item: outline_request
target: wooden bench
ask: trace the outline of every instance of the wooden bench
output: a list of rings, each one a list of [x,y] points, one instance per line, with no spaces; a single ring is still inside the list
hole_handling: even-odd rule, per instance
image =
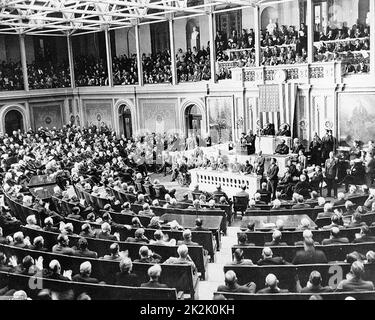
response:
[[[59,260],[62,270],[72,270],[73,274],[78,274],[81,263],[88,261],[92,264],[92,277],[96,278],[109,284],[115,284],[115,276],[118,271],[119,273],[119,262],[110,260],[96,259],[84,257],[72,256],[48,252],[19,248],[7,245],[0,244],[0,252],[5,253],[7,257],[16,256],[20,262],[26,255],[30,255],[35,259],[42,256],[45,269],[53,259]],[[177,264],[162,264],[161,282],[166,284],[171,288],[175,288],[179,292],[183,292],[193,299],[198,296],[197,295],[199,280],[197,276],[193,274],[192,269],[189,265]],[[139,263],[133,262],[133,272],[138,275],[141,284],[149,281],[147,273],[148,269],[154,264],[144,263]]]
[[[256,294],[236,293],[218,292],[214,292],[214,295],[223,295],[226,299],[231,300],[255,300],[259,301],[266,300],[309,300],[313,294],[308,294],[302,293],[298,294],[294,293],[276,294]],[[348,292],[320,293],[319,296],[321,296],[323,300],[344,300],[348,297],[352,297],[358,300],[375,300],[375,290],[370,292]]]
[[[253,232],[245,232],[249,243],[253,243],[257,246],[263,246],[267,242],[272,242],[272,237],[273,231],[269,232],[260,232],[257,231]],[[286,242],[288,245],[292,246],[299,241],[303,241],[303,231],[282,231],[282,242]],[[330,230],[312,230],[313,237],[314,241],[321,243],[324,239],[328,239],[330,236]],[[355,238],[355,234],[360,233],[360,228],[349,228],[340,230],[341,236],[343,237],[347,237],[351,243]],[[370,228],[372,234],[375,234],[375,226]]]
[[[203,246],[188,246],[190,257],[194,262],[198,270],[201,274],[201,278],[204,280],[206,276],[206,272],[208,261],[208,257],[204,255]],[[38,236],[42,236],[45,241],[45,247],[51,250],[52,248],[57,242],[58,233],[51,232],[40,230],[36,230],[25,227],[21,227],[25,236],[29,236],[31,240]],[[99,257],[109,254],[109,247],[114,241],[92,238],[86,238],[90,250],[97,252]],[[178,257],[177,250],[178,246],[173,246],[155,245],[147,244],[148,247],[154,252],[160,255],[163,259],[163,261],[171,257]],[[129,257],[134,260],[139,258],[139,250],[141,246],[146,245],[142,243],[122,242],[118,242],[122,251],[129,250]],[[69,236],[69,246],[76,246],[80,237],[76,236]]]
[[[360,244],[347,244],[333,245],[321,246],[323,245],[316,246],[316,249],[321,250],[326,254],[328,261],[343,261],[346,259],[346,255],[355,251],[365,255],[369,250],[374,250],[375,243],[362,243]],[[296,252],[300,250],[304,250],[302,245],[301,247],[293,246],[279,246],[277,247],[271,247],[273,252],[273,256],[279,256],[283,257],[286,261],[290,262],[294,259]],[[255,264],[261,257],[262,251],[264,247],[262,246],[233,246],[232,249],[232,255],[237,248],[243,249],[244,254],[244,258],[251,259]]]
[[[224,265],[224,273],[232,269],[236,274],[239,284],[243,285],[253,281],[256,285],[258,290],[265,287],[265,278],[270,273],[275,274],[279,281],[279,287],[283,289],[287,289],[292,292],[295,292],[295,277],[297,274],[302,287],[305,287],[312,271],[319,271],[322,277],[322,285],[326,286],[330,285],[335,289],[340,281],[344,279],[347,273],[349,273],[351,265],[346,263],[337,263],[332,265],[326,264],[302,265],[297,266],[293,265],[257,266]],[[364,279],[375,283],[375,264],[366,264]],[[331,283],[329,280],[332,278]]]
[[[202,245],[205,250],[207,250],[211,258],[211,262],[214,262],[215,254],[217,247],[215,242],[211,231],[196,231],[192,231],[192,241]],[[120,234],[120,241],[125,241],[129,237],[134,237],[135,232],[138,228],[133,228],[129,229],[125,228],[112,228]],[[166,229],[162,229],[163,233],[168,235],[170,239],[176,239],[176,241],[183,240],[183,231],[179,231]],[[81,230],[81,226],[88,222],[67,218],[66,217],[65,222],[73,224],[74,230]],[[145,236],[149,239],[154,239],[154,234],[157,229],[144,228],[145,232]],[[93,229],[100,229],[101,225],[96,223],[89,223]]]
[[[75,299],[82,293],[86,293],[94,300],[177,300],[178,296],[175,288],[140,288],[98,284],[93,284],[73,282],[69,282],[42,278],[37,276],[31,276],[4,272],[0,272],[0,279],[1,283],[7,284],[9,288],[17,290],[23,290],[33,299],[37,299],[37,296],[41,289],[30,287],[30,283],[36,284],[41,283],[42,285],[42,289],[50,289],[62,293],[66,293],[65,298]],[[60,295],[59,298],[62,300],[64,295]]]

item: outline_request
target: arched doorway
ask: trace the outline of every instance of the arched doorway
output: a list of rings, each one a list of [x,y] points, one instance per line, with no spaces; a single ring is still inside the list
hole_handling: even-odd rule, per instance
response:
[[[188,136],[192,134],[198,135],[201,136],[202,116],[202,114],[199,108],[195,105],[190,105],[192,106],[187,107],[185,111],[186,129],[186,135]]]
[[[119,115],[120,119],[119,123],[120,127],[120,134],[125,136],[126,140],[132,138],[133,130],[132,118],[131,111],[128,106],[124,105],[121,105],[119,109]]]
[[[5,118],[5,131],[8,135],[12,135],[13,131],[16,131],[20,129],[22,132],[24,129],[23,120],[23,116],[20,111],[15,110],[11,110],[6,113]]]
[[[277,23],[278,14],[276,9],[272,7],[268,7],[264,9],[261,14],[261,26],[262,30],[266,29],[271,19],[273,23]]]

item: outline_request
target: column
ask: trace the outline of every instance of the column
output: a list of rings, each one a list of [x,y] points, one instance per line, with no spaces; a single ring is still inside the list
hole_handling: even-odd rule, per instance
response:
[[[108,79],[108,83],[110,87],[113,87],[113,79],[112,60],[111,45],[110,34],[108,29],[106,29],[105,32],[106,53],[107,61]]]
[[[255,45],[255,65],[256,67],[260,66],[261,60],[261,47],[260,38],[261,32],[260,13],[260,8],[259,6],[255,6],[254,9],[254,19]]]
[[[175,53],[174,34],[174,24],[173,15],[171,15],[171,16],[169,19],[169,25],[170,41],[170,45],[171,63],[172,83],[174,85],[178,84],[177,83],[176,57]]]
[[[375,1],[370,1],[370,71],[372,76],[375,77],[375,29]]]
[[[135,35],[136,45],[137,59],[137,63],[138,81],[139,85],[142,86],[144,85],[143,76],[142,54],[140,51],[140,35],[139,26],[137,23],[135,26]]]
[[[67,39],[68,57],[70,74],[71,88],[75,89],[75,75],[74,64],[74,60],[72,44],[72,39],[70,35],[67,35]]]
[[[308,32],[307,36],[308,48],[307,47],[308,55],[308,63],[310,64],[314,62],[314,5],[313,0],[307,0],[307,14],[306,23]]]
[[[208,14],[209,34],[210,48],[210,60],[211,80],[212,82],[216,82],[217,77],[216,76],[216,48],[215,37],[216,31],[215,14],[211,12],[211,13]]]
[[[21,61],[23,76],[24,89],[25,91],[29,91],[28,75],[27,68],[26,52],[25,45],[25,36],[24,34],[20,34],[19,38],[20,50]]]

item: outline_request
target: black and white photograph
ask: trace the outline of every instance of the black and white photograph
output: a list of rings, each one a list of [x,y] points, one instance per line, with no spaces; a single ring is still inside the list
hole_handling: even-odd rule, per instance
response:
[[[181,319],[195,315],[239,319],[251,303],[312,300],[375,300],[375,0],[0,0],[0,300],[55,300],[128,301],[125,311],[134,319]]]

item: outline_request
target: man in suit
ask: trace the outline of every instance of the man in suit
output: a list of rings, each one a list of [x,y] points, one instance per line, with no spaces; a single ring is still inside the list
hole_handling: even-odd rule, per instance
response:
[[[365,177],[365,172],[366,170],[364,166],[362,161],[360,159],[356,159],[351,162],[350,170],[349,168],[347,174],[342,182],[345,184],[345,192],[347,193],[349,190],[349,185],[353,184],[356,185],[361,185],[364,183]]]
[[[322,158],[324,161],[329,158],[329,154],[332,152],[334,153],[336,152],[337,144],[337,140],[332,134],[332,130],[328,130],[327,129],[326,134],[322,139]]]
[[[183,240],[179,240],[177,243],[177,245],[182,245],[184,244],[190,246],[199,246],[199,244],[195,242],[192,241],[192,232],[188,229],[187,229],[183,231]]]
[[[162,185],[158,179],[155,179],[153,183],[153,186],[154,190],[158,190],[158,198],[160,199],[164,199],[165,195],[169,193],[169,190],[166,189],[164,185]]]
[[[366,157],[365,166],[365,176],[366,184],[368,187],[369,188],[371,187],[374,180],[375,174],[375,160],[373,155],[368,153]]]
[[[298,251],[295,256],[293,260],[292,264],[296,265],[307,264],[324,264],[328,262],[326,256],[323,251],[317,250],[315,248],[314,241],[311,239],[305,239],[304,244],[304,250]]]
[[[257,175],[263,177],[265,165],[265,158],[262,154],[262,151],[260,151],[257,158],[255,162],[256,166],[255,170]]]
[[[255,143],[256,137],[250,129],[248,133],[245,137],[246,145],[247,149],[247,153],[248,155],[252,155],[255,154]]]
[[[296,184],[294,188],[294,192],[299,194],[300,195],[304,198],[308,198],[312,189],[309,183],[309,182],[306,181],[306,177],[303,173],[300,177],[300,181]]]
[[[297,287],[297,292],[304,293],[313,293],[315,294],[328,292],[332,292],[334,290],[329,286],[322,286],[322,279],[321,274],[317,271],[312,271],[309,277],[309,280],[305,288],[301,287],[299,279],[298,279],[296,283]]]
[[[291,133],[288,125],[287,124],[283,124],[280,128],[281,129],[277,132],[277,136],[281,136],[290,137],[291,135]]]
[[[99,280],[91,277],[92,267],[91,263],[87,261],[85,262],[84,262],[80,265],[80,269],[79,274],[74,275],[72,278],[72,280],[76,282],[91,283],[99,283]]]
[[[73,248],[75,249],[74,255],[76,256],[83,257],[92,258],[96,259],[98,257],[97,253],[88,249],[88,243],[86,239],[86,238],[81,237],[78,241],[78,243],[77,248]]]
[[[354,240],[353,243],[360,243],[375,242],[375,236],[371,236],[371,232],[368,226],[366,225],[367,226],[362,226],[361,229],[359,236],[359,237]]]
[[[197,218],[195,221],[195,224],[196,226],[190,230],[199,231],[209,231],[209,230],[203,227],[203,220],[201,218]]]
[[[313,190],[318,191],[320,190],[320,185],[324,178],[323,176],[322,169],[320,166],[316,166],[314,170],[313,176],[311,177],[310,181],[310,185]]]
[[[249,193],[246,192],[245,189],[246,191],[246,186],[244,185],[241,186],[241,191],[236,194],[235,196],[237,197],[246,198],[248,201],[249,199]]]
[[[351,269],[349,275],[346,279],[342,280],[338,285],[336,289],[338,291],[351,292],[356,291],[354,292],[365,291],[373,291],[374,289],[374,285],[372,281],[367,281],[363,280],[364,272],[365,274],[365,269],[363,263],[359,261],[354,261],[351,267]]]
[[[303,196],[299,194],[297,198],[297,203],[291,207],[293,208],[291,209],[306,209],[310,208],[310,206],[304,202],[304,198]]]
[[[286,262],[283,257],[273,257],[273,253],[271,249],[272,248],[266,247],[262,250],[262,257],[259,261],[258,259],[257,265],[261,266],[268,265],[288,265],[291,263]]]
[[[276,193],[277,189],[278,179],[279,168],[276,163],[277,162],[275,158],[272,158],[270,167],[269,168],[267,172],[268,189],[272,194],[272,200],[276,199],[275,198]]]
[[[341,192],[339,193],[338,194],[338,199],[334,202],[333,206],[334,204],[334,207],[346,205],[344,204],[346,203],[345,194]]]
[[[257,292],[259,294],[271,294],[286,293],[290,292],[286,289],[280,289],[278,286],[279,282],[277,278],[274,274],[268,274],[265,280],[266,288],[262,289]]]
[[[336,227],[333,227],[330,232],[331,234],[330,238],[329,239],[325,239],[322,241],[322,245],[340,244],[344,244],[349,243],[349,242],[348,238],[344,237],[340,237],[340,229]]]
[[[334,157],[334,153],[330,151],[329,156],[329,157],[325,162],[325,177],[327,185],[327,196],[331,198],[331,194],[332,188],[334,191],[334,196],[336,199],[337,195],[337,190],[338,170],[338,160]]]
[[[261,197],[260,200],[265,203],[267,204],[271,202],[271,193],[267,188],[267,183],[263,182],[261,185],[261,189],[257,190],[256,194],[257,193],[259,193]]]
[[[299,241],[295,242],[294,246],[304,246],[305,241],[308,240],[312,240],[314,243],[314,245],[319,245],[319,243],[314,241],[313,240],[313,234],[311,230],[304,230],[302,235],[304,240],[303,241]]]
[[[139,228],[135,231],[134,236],[135,237],[127,237],[125,241],[128,242],[144,243],[148,243],[150,241],[144,236],[145,230],[143,228]]]
[[[266,242],[265,245],[266,247],[279,246],[287,246],[287,243],[283,242],[281,242],[282,234],[279,230],[275,230],[272,235],[272,239],[274,239],[270,242]]]
[[[278,144],[275,150],[275,154],[284,155],[288,155],[289,153],[289,148],[286,144],[286,141],[284,140],[282,140],[280,144]]]
[[[161,274],[161,272],[162,270],[160,265],[156,264],[157,265],[151,266],[148,270],[148,275],[150,279],[147,283],[143,283],[142,282],[141,287],[156,288],[168,288],[166,284],[161,284],[159,281]]]
[[[241,287],[238,283],[237,277],[234,271],[230,270],[225,273],[225,285],[222,285],[218,286],[217,291],[219,292],[223,292],[244,293],[255,293],[256,289],[256,287],[255,283],[251,282],[249,284],[242,286]]]
[[[221,197],[225,197],[225,198],[229,203],[229,199],[227,195],[224,191],[222,191],[220,183],[218,186],[217,184],[216,191],[213,192],[212,195],[213,198],[217,198],[219,199]]]

